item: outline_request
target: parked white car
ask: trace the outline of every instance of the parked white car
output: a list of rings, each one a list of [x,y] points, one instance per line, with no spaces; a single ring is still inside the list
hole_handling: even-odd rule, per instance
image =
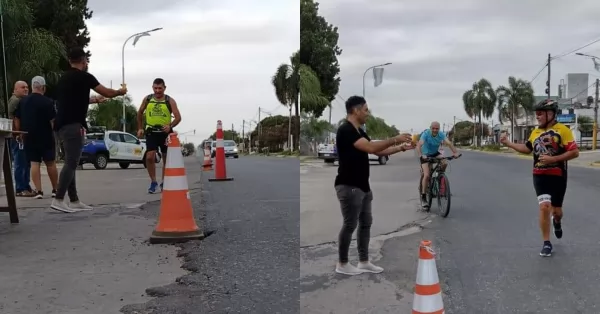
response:
[[[146,145],[136,137],[129,133],[118,131],[106,130],[90,128],[90,132],[86,134],[86,142],[83,148],[80,160],[80,165],[87,163],[92,163],[96,169],[105,169],[108,163],[113,162],[119,163],[120,167],[124,169],[128,168],[130,164],[145,164],[145,159]]]

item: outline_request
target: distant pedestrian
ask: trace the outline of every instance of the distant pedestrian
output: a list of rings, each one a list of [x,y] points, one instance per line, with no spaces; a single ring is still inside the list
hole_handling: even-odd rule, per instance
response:
[[[55,112],[52,100],[44,95],[46,83],[44,78],[40,76],[36,76],[31,81],[32,92],[29,96],[22,98],[15,112],[15,126],[16,130],[27,132],[26,134],[20,135],[26,155],[31,167],[31,177],[36,188],[34,197],[38,199],[42,199],[44,194],[42,189],[40,168],[42,160],[45,164],[47,169],[47,173],[52,186],[52,198],[56,195],[58,175],[55,160],[55,141],[53,131],[53,125],[55,116]]]
[[[36,196],[30,185],[30,164],[27,159],[23,146],[19,144],[16,136],[9,141],[13,164],[14,172],[16,197],[29,197]],[[14,119],[14,113],[21,99],[29,94],[29,89],[27,83],[22,81],[15,82],[13,94],[8,103],[8,115],[9,119]]]
[[[79,47],[70,51],[68,56],[71,68],[63,74],[57,85],[57,110],[55,122],[55,128],[63,144],[64,152],[64,165],[60,174],[56,196],[52,203],[51,208],[58,211],[69,213],[84,210],[92,210],[92,207],[82,203],[79,199],[76,187],[75,171],[79,164],[79,160],[82,152],[85,131],[88,127],[86,121],[89,104],[103,101],[104,100],[89,96],[92,89],[102,96],[110,98],[127,94],[127,88],[117,90],[106,88],[91,74],[87,72],[88,68],[88,60],[85,51]],[[64,198],[68,191],[70,204],[65,203]]]
[[[365,98],[358,96],[352,96],[346,102],[347,117],[337,130],[336,143],[339,162],[338,174],[335,180],[335,188],[340,205],[343,218],[343,225],[339,235],[338,243],[339,249],[339,260],[335,272],[348,275],[357,275],[365,272],[376,273],[382,272],[383,268],[373,265],[369,260],[368,252],[372,219],[371,205],[373,198],[369,182],[370,171],[369,154],[374,154],[378,156],[387,156],[407,150],[402,144],[411,142],[411,134],[402,134],[386,140],[372,141],[361,126],[365,124],[369,115],[369,111]],[[348,253],[353,233],[357,228],[358,224],[357,242],[359,257],[358,268],[348,262]]]

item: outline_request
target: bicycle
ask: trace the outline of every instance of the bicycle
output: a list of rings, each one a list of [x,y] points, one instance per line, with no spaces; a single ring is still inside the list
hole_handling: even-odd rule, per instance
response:
[[[458,156],[427,158],[426,161],[434,166],[430,170],[431,175],[429,180],[428,189],[426,194],[427,210],[425,211],[429,212],[433,202],[433,198],[437,198],[438,208],[441,216],[445,218],[449,215],[451,204],[451,194],[449,180],[445,173],[440,171],[441,164],[440,161],[445,160],[449,161],[460,157],[463,154],[459,154]],[[423,172],[421,170],[421,180],[419,180],[419,194],[421,191],[422,180],[423,176]],[[442,199],[448,200],[446,206],[442,206]]]

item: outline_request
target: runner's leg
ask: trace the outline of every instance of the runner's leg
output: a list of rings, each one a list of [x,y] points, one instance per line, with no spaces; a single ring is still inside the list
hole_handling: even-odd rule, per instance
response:
[[[550,223],[552,211],[552,183],[548,177],[549,176],[538,176],[534,175],[533,178],[534,188],[535,188],[539,205],[539,225],[544,243],[540,255],[546,257],[551,256],[553,247],[550,241]]]
[[[554,184],[555,190],[552,196],[552,203],[551,201],[552,209],[552,218],[554,233],[557,239],[561,239],[563,235],[562,224],[563,212],[562,208],[567,186],[567,180],[566,176],[555,179],[558,181]]]

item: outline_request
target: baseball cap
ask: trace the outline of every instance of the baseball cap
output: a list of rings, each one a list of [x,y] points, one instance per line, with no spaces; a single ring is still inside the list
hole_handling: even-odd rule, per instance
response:
[[[46,83],[45,79],[41,76],[36,76],[32,79],[31,83],[32,87],[42,87],[46,85]]]

